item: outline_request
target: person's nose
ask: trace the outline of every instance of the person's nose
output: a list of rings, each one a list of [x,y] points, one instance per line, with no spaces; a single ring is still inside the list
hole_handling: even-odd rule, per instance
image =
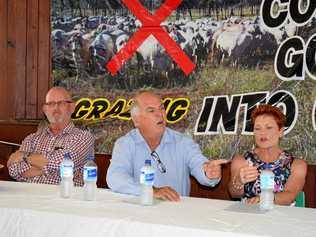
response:
[[[261,136],[265,136],[267,133],[268,132],[264,129],[261,129],[259,132],[260,137]]]
[[[60,105],[57,103],[55,103],[52,107],[52,109],[55,113],[55,111],[59,111],[60,109]]]

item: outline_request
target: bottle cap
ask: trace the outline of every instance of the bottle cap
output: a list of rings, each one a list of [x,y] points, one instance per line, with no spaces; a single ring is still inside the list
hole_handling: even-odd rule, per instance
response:
[[[88,153],[87,160],[94,160],[94,155],[90,153],[89,155]]]
[[[151,165],[151,160],[147,159],[146,161],[145,159],[145,165]]]
[[[70,153],[68,152],[67,151],[64,155],[64,158],[71,159]]]
[[[262,169],[265,170],[272,170],[272,165],[268,163],[267,163],[263,164],[263,165]]]

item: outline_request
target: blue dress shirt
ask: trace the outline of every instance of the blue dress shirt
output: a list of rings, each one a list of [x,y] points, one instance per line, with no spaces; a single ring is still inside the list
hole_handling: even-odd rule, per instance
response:
[[[170,186],[182,196],[188,196],[190,193],[190,174],[194,176],[202,185],[211,186],[215,186],[219,181],[219,179],[208,179],[204,172],[203,165],[207,160],[202,154],[198,145],[193,140],[174,130],[166,128],[160,143],[156,150],[160,159],[166,168],[166,173],[161,173],[157,166],[157,162],[151,158],[151,151],[148,145],[140,133],[138,129],[134,129],[116,141],[112,154],[112,159],[107,174],[107,185],[115,192],[137,195],[140,195],[140,188],[139,180],[141,167],[144,165],[146,159],[151,159],[152,165],[155,171],[154,187]]]

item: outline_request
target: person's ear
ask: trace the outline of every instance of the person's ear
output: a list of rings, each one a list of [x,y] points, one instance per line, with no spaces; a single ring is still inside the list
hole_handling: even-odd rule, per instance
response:
[[[135,128],[136,127],[137,128],[139,124],[138,119],[138,117],[134,115],[133,117],[132,115],[132,120]]]
[[[42,109],[46,117],[47,110],[47,107],[44,105],[46,104],[42,105]]]
[[[75,110],[76,106],[74,102],[73,101],[70,105],[70,109],[69,110],[72,115]]]

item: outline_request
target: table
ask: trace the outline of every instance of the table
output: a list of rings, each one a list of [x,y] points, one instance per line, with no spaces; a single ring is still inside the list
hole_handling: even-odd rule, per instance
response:
[[[261,213],[256,206],[245,206],[237,202],[184,197],[177,203],[158,201],[152,206],[140,206],[136,197],[114,193],[106,189],[97,189],[97,201],[82,201],[83,188],[75,188],[71,199],[63,199],[59,197],[59,187],[54,185],[32,184],[4,181],[0,181],[0,237],[12,236],[16,237],[23,236],[37,237],[78,236],[135,236],[139,237],[146,236],[154,237],[175,236],[188,237],[219,236],[287,236],[316,236],[316,209],[277,206],[271,212]]]

